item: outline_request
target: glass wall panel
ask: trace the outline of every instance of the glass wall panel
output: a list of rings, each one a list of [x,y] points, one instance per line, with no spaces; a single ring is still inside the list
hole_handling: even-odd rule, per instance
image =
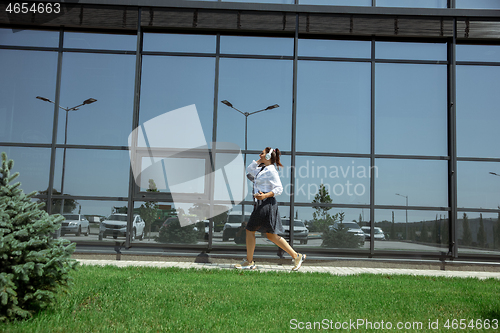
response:
[[[81,104],[89,98],[97,99],[95,103],[82,106],[76,111],[70,111],[68,115],[68,125],[66,129],[65,124],[66,111],[60,109],[59,118],[58,143],[64,143],[66,131],[68,132],[67,144],[111,145],[127,145],[127,139],[132,127],[132,121],[135,73],[135,55],[124,55],[65,53],[63,62],[61,92],[61,107],[70,108]]]
[[[413,43],[391,42],[376,42],[375,49],[375,57],[378,59],[394,59],[417,60],[432,60],[447,61],[447,48],[445,43]]]
[[[64,37],[64,48],[92,49],[115,50],[121,50],[134,51],[137,47],[137,36],[135,35],[102,34],[96,33],[87,33],[65,32]]]
[[[473,9],[500,9],[500,2],[497,0],[456,0],[456,8]]]
[[[247,135],[248,149],[261,150],[268,146],[279,149],[283,151],[290,150],[291,144],[292,87],[293,62],[286,60],[242,59],[220,59],[219,101],[227,100],[236,108],[242,111],[251,113],[278,104],[279,108],[268,110],[254,114],[248,117],[248,130]],[[245,149],[245,116],[239,112],[220,103],[218,109],[217,141],[234,143]]]
[[[221,54],[238,54],[261,55],[293,56],[293,52],[294,42],[293,38],[257,37],[233,36],[221,36],[221,41],[220,50]]]
[[[173,52],[206,53],[216,53],[216,36],[212,35],[199,35],[177,34],[144,33],[143,44],[143,51]]]
[[[447,156],[447,66],[437,65],[406,64],[376,64],[376,83],[375,94],[376,126],[375,134],[376,154],[430,155]]]
[[[173,110],[194,104],[207,142],[211,142],[212,138],[214,91],[215,59],[211,58],[177,57],[144,56],[142,66],[140,116],[139,122],[143,124],[149,120]],[[190,128],[185,124],[168,124],[178,129],[186,125],[185,131],[189,134]],[[169,131],[169,127],[163,130]]]
[[[375,164],[378,175],[375,181],[375,203],[378,205],[419,206],[442,207],[448,206],[447,181],[448,169],[448,165],[447,161],[424,160],[407,160],[377,159]]]
[[[499,110],[500,100],[500,96],[498,93],[498,87],[500,84],[500,67],[492,66],[457,66],[457,152],[458,156],[476,157],[494,157],[498,158],[500,155],[500,147],[498,144],[498,125],[500,121],[500,114]]]
[[[320,189],[322,184],[329,195],[332,204],[369,204],[370,186],[370,159],[353,158],[316,157],[297,156],[296,160],[295,179],[295,202],[311,203],[319,198]],[[375,173],[377,177],[377,171],[375,168]]]
[[[371,41],[339,40],[330,40],[308,39],[299,39],[298,48],[298,56],[319,57],[355,58],[365,58],[370,59],[371,55]]]
[[[449,225],[448,212],[444,211],[427,211],[405,210],[375,210],[375,228],[377,229],[374,235],[374,242],[375,250],[386,251],[431,252],[447,252],[449,241]]]
[[[299,4],[321,5],[328,5],[347,6],[372,6],[372,0],[299,0]]]
[[[54,115],[54,105],[35,98],[41,96],[55,101],[55,92],[57,65],[57,52],[51,52],[6,50],[0,50],[0,74],[0,142],[46,143],[50,143],[52,139],[52,131]]]
[[[447,0],[376,0],[376,5],[379,7],[400,7],[421,8],[447,8]]]
[[[498,255],[500,248],[500,213],[459,212],[458,217],[456,230],[458,242],[458,252],[464,254],[476,254],[474,255],[491,254]]]
[[[370,115],[371,95],[370,90],[371,78],[370,63],[300,61],[298,67],[297,110],[297,151],[304,151],[358,153],[370,153]]]
[[[456,57],[457,61],[494,62],[500,62],[500,45],[456,45]]]
[[[12,176],[15,172],[19,172],[19,176],[11,182],[11,186],[17,182],[21,183],[20,187],[26,195],[36,190],[40,194],[47,194],[48,185],[50,170],[50,148],[44,148],[12,147],[0,147],[0,154],[5,151],[8,160],[14,160],[14,165],[11,174]]]
[[[64,193],[75,196],[98,196],[127,197],[128,193],[130,170],[129,151],[78,149],[66,149],[66,158],[64,161],[64,149],[61,148],[56,150],[56,168],[54,177],[54,188],[60,193],[61,187],[62,169],[65,165]]]
[[[59,43],[59,32],[57,31],[23,30],[25,29],[14,29],[0,28],[0,45],[21,46],[51,47],[58,47]]]
[[[484,208],[495,209],[500,207],[500,175],[500,163],[496,162],[477,162],[459,161],[457,164],[457,195],[458,207],[465,208]]]
[[[332,249],[344,249],[364,251],[369,251],[369,242],[365,241],[365,236],[361,228],[369,224],[370,218],[370,210],[368,206],[365,208],[336,208],[328,207],[324,208],[304,207],[295,207],[295,211],[294,242],[294,247],[298,247],[302,246]],[[304,235],[302,224],[303,223],[308,231],[306,238]],[[338,226],[342,223],[343,227]]]

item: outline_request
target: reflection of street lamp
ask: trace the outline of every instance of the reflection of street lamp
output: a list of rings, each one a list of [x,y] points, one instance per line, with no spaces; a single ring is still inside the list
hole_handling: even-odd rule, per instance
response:
[[[403,197],[407,198],[406,199],[406,240],[408,240],[408,196],[403,195],[396,193],[396,195]]]
[[[496,176],[500,176],[499,174],[492,172],[490,172],[488,173]]]
[[[65,133],[65,138],[64,145],[65,145],[63,153],[62,179],[61,180],[61,195],[65,194],[64,193],[64,188],[65,166],[66,152],[67,136],[68,116],[68,112],[70,111],[74,111],[78,110],[78,107],[96,102],[98,100],[91,98],[90,98],[86,100],[81,104],[71,108],[66,108],[59,106],[58,107],[66,111]],[[52,101],[44,97],[39,96],[35,97],[43,101],[49,102],[55,105],[55,102]],[[64,211],[63,212],[64,203],[64,198],[62,199],[61,210],[61,215]]]
[[[234,109],[245,116],[245,145],[244,164],[246,168],[246,162],[247,140],[247,121],[249,116],[257,113],[273,109],[279,107],[278,103],[267,107],[264,109],[252,112],[243,112],[234,107],[229,101],[225,100],[224,100],[220,102],[224,104],[226,104],[225,105]],[[244,177],[243,184],[243,198],[245,198],[245,179]],[[244,209],[244,205],[242,205],[242,219],[244,219],[245,213]]]

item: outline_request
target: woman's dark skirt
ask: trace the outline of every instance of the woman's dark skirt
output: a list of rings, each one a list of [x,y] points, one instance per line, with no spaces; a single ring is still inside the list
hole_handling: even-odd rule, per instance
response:
[[[258,200],[250,217],[247,225],[246,229],[250,231],[258,231],[264,233],[270,233],[275,234],[284,233],[284,231],[278,209],[277,200],[273,197],[267,199],[262,201]]]

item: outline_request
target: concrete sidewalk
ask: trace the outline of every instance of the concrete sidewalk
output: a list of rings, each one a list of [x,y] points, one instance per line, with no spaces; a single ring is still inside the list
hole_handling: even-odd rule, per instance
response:
[[[492,278],[500,280],[500,272],[482,271],[472,271],[423,269],[387,268],[351,267],[342,267],[322,266],[308,265],[304,264],[298,271],[302,273],[311,272],[328,273],[334,275],[377,274],[390,275],[436,276],[447,277],[473,278],[484,279]],[[190,269],[192,268],[199,269],[235,269],[233,263],[204,263],[180,261],[161,261],[115,260],[89,259],[77,259],[83,265],[98,265],[102,266],[109,265],[120,267],[134,266],[155,267],[161,268],[168,267],[174,267]],[[257,262],[257,270],[263,272],[273,271],[282,272],[291,272],[292,265],[290,259],[290,264],[286,265],[267,263],[260,264]]]

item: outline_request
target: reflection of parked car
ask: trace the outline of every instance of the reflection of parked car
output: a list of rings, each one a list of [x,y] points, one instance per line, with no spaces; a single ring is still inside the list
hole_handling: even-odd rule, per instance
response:
[[[293,225],[294,233],[294,240],[299,240],[301,245],[302,244],[307,244],[308,240],[308,235],[309,231],[305,226],[303,222],[299,220],[294,220],[294,227]],[[282,219],[282,224],[285,231],[283,234],[278,234],[281,236],[287,238],[289,238],[290,230],[290,219],[286,218],[288,219]]]
[[[108,237],[106,236],[111,236],[116,239],[119,235],[120,237],[126,236],[127,226],[127,214],[117,214],[119,213],[111,215],[100,223],[99,240]],[[139,240],[142,240],[144,236],[144,231],[145,223],[139,215],[134,215],[132,225],[132,240],[134,240],[138,237]]]
[[[223,241],[227,241],[231,238],[235,237],[236,233],[240,227],[242,222],[242,213],[237,213],[233,212],[228,214],[227,222],[225,224],[223,230]],[[250,214],[246,213],[244,217],[243,222],[248,222],[249,218],[250,218]]]
[[[374,240],[385,240],[385,236],[384,233],[381,228],[377,227],[374,227]],[[361,228],[363,231],[365,235],[365,240],[370,240],[370,227],[368,226],[366,226]]]
[[[360,244],[364,244],[365,239],[365,235],[363,231],[356,222],[342,222],[343,228],[347,228],[347,232],[351,233],[358,237],[359,239]],[[329,226],[329,230],[338,230],[340,227],[341,223],[339,222],[334,222],[334,224]]]
[[[78,214],[63,214],[65,221],[62,222],[61,231],[61,237],[69,233],[73,233],[77,236],[81,235],[82,231],[85,231],[84,235],[87,236],[89,235],[90,231],[89,221],[85,217],[84,215]]]
[[[209,220],[205,220],[201,221],[198,221],[196,225],[198,225],[198,223],[204,223],[204,240],[208,240],[209,230]],[[197,231],[198,231],[198,229],[195,225],[194,230]]]

